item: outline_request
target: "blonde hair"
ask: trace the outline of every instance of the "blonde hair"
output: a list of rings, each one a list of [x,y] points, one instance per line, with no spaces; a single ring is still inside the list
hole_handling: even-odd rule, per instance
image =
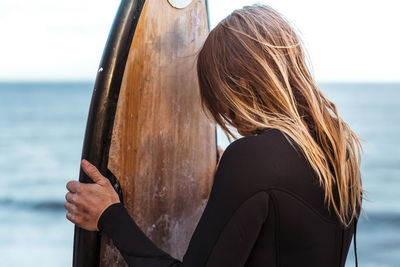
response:
[[[316,173],[325,192],[325,202],[332,207],[343,225],[348,226],[354,218],[358,218],[358,207],[361,207],[363,189],[362,189],[360,168],[362,147],[357,136],[339,115],[336,107],[318,88],[307,66],[301,41],[299,37],[286,20],[276,11],[266,5],[253,5],[234,11],[211,31],[198,55],[197,68],[202,107],[208,117],[218,124],[229,138],[237,138],[230,130],[228,125],[232,125],[242,133],[251,135],[269,128],[276,128],[289,136],[296,142]],[[337,190],[339,198],[338,204],[334,199],[334,190]],[[225,112],[227,107],[230,112]]]

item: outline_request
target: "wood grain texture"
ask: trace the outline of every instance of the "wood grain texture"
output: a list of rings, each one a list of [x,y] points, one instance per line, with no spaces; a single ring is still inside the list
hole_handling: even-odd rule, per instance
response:
[[[131,46],[122,84],[115,118],[108,167],[120,181],[123,191],[125,206],[140,228],[162,249],[178,259],[182,259],[194,230],[205,207],[212,184],[216,161],[215,126],[207,120],[200,106],[200,99],[195,64],[195,58],[208,33],[206,6],[204,0],[194,1],[185,9],[175,9],[165,0],[147,0],[141,14]],[[103,234],[101,250],[101,266],[125,266],[124,260],[107,237]]]

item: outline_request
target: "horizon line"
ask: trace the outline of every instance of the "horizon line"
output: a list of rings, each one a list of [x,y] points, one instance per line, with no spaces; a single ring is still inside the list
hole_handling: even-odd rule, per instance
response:
[[[20,79],[16,79],[4,80],[0,79],[0,84],[19,84],[34,83],[38,84],[43,83],[90,83],[95,83],[95,80],[87,79]],[[385,83],[386,84],[390,83],[395,84],[400,83],[400,80],[316,80],[317,85],[318,84],[329,83],[346,83],[351,84],[355,83],[374,84],[380,83],[381,84]]]

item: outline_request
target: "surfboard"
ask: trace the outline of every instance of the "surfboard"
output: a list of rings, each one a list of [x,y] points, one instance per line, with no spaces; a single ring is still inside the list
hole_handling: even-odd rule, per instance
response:
[[[206,205],[211,188],[217,159],[216,134],[215,125],[206,119],[200,105],[200,98],[196,72],[195,58],[209,31],[206,0],[123,0],[118,10],[105,47],[96,78],[89,110],[82,152],[82,157],[93,163],[103,175],[110,179],[129,213],[146,235],[162,249],[178,259],[182,259],[194,230]],[[84,230],[76,226],[74,236],[73,266],[126,266],[125,262],[109,238],[104,234]],[[92,182],[80,168],[79,181],[84,182]]]

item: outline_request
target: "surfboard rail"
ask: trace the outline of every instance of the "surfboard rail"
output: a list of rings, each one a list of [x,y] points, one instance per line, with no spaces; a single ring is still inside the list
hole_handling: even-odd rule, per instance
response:
[[[113,126],[121,84],[129,51],[133,37],[145,0],[122,0],[119,7],[109,34],[105,47],[98,71],[94,87],[89,110],[82,152],[82,158],[87,159],[97,167],[102,174],[109,178],[113,176],[107,168],[108,162],[108,153],[111,142]],[[101,238],[99,233],[85,230],[75,225],[74,236],[73,261],[73,267],[99,266],[100,258],[100,240]],[[92,181],[80,167],[79,182],[91,183]]]

